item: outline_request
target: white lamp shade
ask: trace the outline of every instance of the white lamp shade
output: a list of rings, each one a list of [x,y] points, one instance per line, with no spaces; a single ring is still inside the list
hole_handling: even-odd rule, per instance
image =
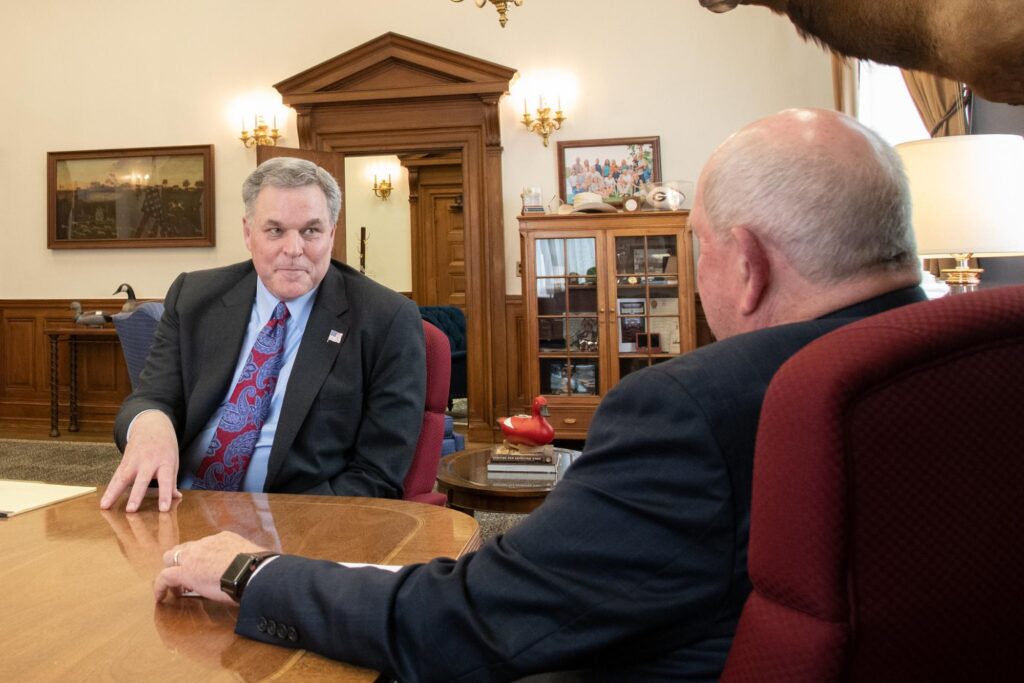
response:
[[[913,221],[919,254],[925,257],[969,253],[981,256],[1024,252],[1024,137],[1013,135],[965,135],[944,137],[896,145],[909,179],[912,201]]]

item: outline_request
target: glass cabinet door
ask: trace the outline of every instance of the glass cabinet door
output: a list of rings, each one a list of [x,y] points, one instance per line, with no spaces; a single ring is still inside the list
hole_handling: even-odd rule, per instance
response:
[[[601,342],[598,321],[597,272],[597,250],[596,237],[536,239],[535,244],[535,279],[540,385],[542,394],[592,396],[599,394],[598,359]]]
[[[675,235],[615,236],[615,304],[619,378],[650,365],[667,360],[680,353],[680,316],[678,247]]]

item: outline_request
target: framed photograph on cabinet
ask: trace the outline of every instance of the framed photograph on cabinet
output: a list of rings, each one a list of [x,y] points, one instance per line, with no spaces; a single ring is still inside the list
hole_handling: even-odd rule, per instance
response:
[[[660,137],[644,137],[567,141],[557,142],[558,175],[560,198],[569,204],[578,192],[594,192],[600,195],[606,204],[621,205],[625,199],[638,193],[645,183],[661,181],[660,154]]]
[[[642,298],[618,298],[617,303],[617,312],[619,328],[619,353],[637,352],[637,334],[646,331],[646,316],[647,312],[646,299]]]
[[[209,247],[215,244],[213,145],[198,145],[47,153],[47,185],[48,247],[52,249],[177,247]]]

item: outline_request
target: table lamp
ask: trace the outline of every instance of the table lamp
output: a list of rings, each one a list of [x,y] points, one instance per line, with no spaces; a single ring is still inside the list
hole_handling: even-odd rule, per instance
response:
[[[971,257],[1024,253],[1024,139],[1020,135],[992,135],[949,136],[900,144],[895,147],[902,158],[909,180],[912,201],[913,221],[919,256],[951,256],[957,260],[957,267],[941,271],[953,294],[977,290],[983,269],[967,267]]]

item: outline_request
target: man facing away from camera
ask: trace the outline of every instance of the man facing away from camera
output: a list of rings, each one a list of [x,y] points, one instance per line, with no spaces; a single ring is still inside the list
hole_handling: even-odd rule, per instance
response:
[[[243,236],[252,260],[224,267],[181,274],[171,286],[139,387],[124,401],[115,423],[115,439],[124,456],[100,502],[108,510],[127,489],[126,511],[136,512],[152,479],[158,482],[159,510],[166,511],[181,489],[258,491],[399,498],[419,435],[425,400],[425,353],[421,320],[416,304],[330,257],[341,203],[341,190],[329,173],[309,161],[284,156],[263,162],[243,183]]]
[[[698,283],[709,324],[720,341],[628,376],[605,397],[593,420],[584,452],[543,504],[515,528],[459,560],[439,559],[392,573],[374,568],[355,569],[293,556],[262,557],[258,545],[227,532],[170,548],[153,588],[162,602],[189,586],[211,600],[231,602],[219,583],[229,565],[255,567],[255,576],[242,589],[236,632],[265,642],[284,643],[274,632],[295,630],[294,646],[388,673],[402,680],[508,680],[541,671],[574,670],[588,680],[718,680],[749,585],[746,566],[755,432],[764,392],[778,366],[807,343],[841,325],[921,299],[906,177],[894,150],[876,135],[845,115],[823,110],[788,110],[751,124],[723,142],[703,168],[690,220],[700,244]]]

